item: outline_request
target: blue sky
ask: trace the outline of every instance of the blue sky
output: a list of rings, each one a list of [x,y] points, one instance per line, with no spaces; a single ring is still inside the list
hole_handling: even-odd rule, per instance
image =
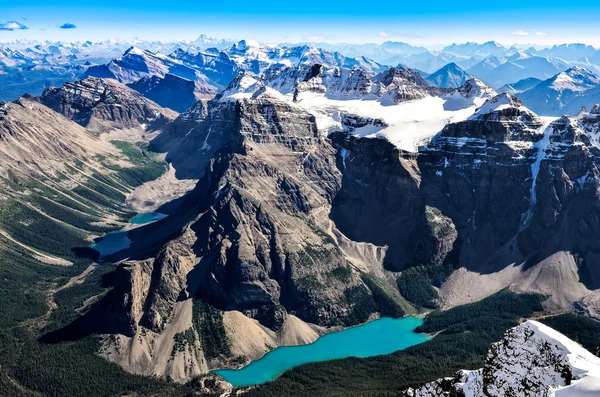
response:
[[[98,40],[114,38],[137,38],[155,40],[194,39],[202,33],[216,37],[253,39],[263,42],[304,41],[352,42],[357,43],[396,40],[431,46],[453,42],[496,40],[504,44],[521,43],[547,44],[569,42],[581,42],[600,45],[600,6],[591,1],[574,3],[565,0],[533,1],[421,1],[307,1],[265,0],[261,1],[215,0],[184,1],[178,0],[102,0],[93,2],[66,0],[26,0],[0,3],[0,22],[16,21],[27,26],[27,30],[0,31],[0,41],[9,41],[17,39]],[[59,29],[64,23],[74,24],[77,29]]]

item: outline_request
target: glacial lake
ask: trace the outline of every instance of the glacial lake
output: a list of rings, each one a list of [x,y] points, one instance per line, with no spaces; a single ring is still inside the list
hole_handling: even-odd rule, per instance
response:
[[[366,324],[322,336],[312,344],[299,346],[279,347],[266,354],[261,358],[252,362],[243,368],[235,370],[227,369],[213,371],[235,386],[247,386],[261,384],[273,380],[289,369],[303,364],[350,357],[369,357],[388,354],[425,342],[431,338],[427,335],[414,333],[414,329],[423,323],[423,319],[412,317],[399,318],[401,319],[385,318],[377,319]]]
[[[128,237],[128,233],[126,230],[117,231],[108,233],[89,247],[99,252],[101,257],[113,254],[129,247],[131,242],[131,241]],[[168,215],[154,212],[137,214],[135,217],[130,220],[129,224],[138,226],[154,222],[164,218]]]

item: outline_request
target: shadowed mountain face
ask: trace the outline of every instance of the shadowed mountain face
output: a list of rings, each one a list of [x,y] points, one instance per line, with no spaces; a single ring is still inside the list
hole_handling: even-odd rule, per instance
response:
[[[443,88],[457,88],[461,86],[468,80],[472,77],[453,62],[448,64],[439,70],[426,77],[426,81],[427,81],[432,85]]]
[[[184,112],[200,99],[209,99],[215,96],[216,92],[214,87],[206,85],[190,80],[184,79],[174,75],[168,74],[163,78],[154,75],[150,78],[146,77],[128,85],[140,93],[145,97],[155,102],[161,106],[171,109],[178,112]]]

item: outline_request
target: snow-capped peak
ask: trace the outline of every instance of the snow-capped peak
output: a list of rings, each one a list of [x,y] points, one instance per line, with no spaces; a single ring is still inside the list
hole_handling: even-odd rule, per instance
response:
[[[586,91],[588,89],[600,84],[600,77],[587,69],[579,66],[575,66],[567,70],[558,74],[551,79],[550,87],[556,90]]]
[[[141,49],[134,46],[130,46],[124,53],[123,56],[132,55],[138,55],[143,56],[145,52],[145,51]]]
[[[468,99],[477,98],[475,97],[491,99],[497,95],[496,91],[484,84],[483,82],[476,78],[469,78],[462,86],[458,88],[459,93],[464,97]]]
[[[477,109],[476,113],[469,118],[471,120],[478,120],[483,119],[487,115],[491,113],[498,112],[510,108],[521,108],[526,109],[522,104],[519,99],[507,93],[502,93],[492,98],[487,100],[479,109]]]
[[[240,40],[239,42],[234,45],[235,49],[242,52],[248,51],[250,49],[256,49],[261,47],[261,46],[257,41],[249,40]]]

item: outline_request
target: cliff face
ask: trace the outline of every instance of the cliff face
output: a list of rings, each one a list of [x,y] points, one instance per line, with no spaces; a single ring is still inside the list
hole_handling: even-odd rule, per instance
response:
[[[600,393],[600,359],[563,335],[544,325],[534,321],[529,321],[507,331],[503,340],[493,344],[488,352],[484,367],[475,371],[460,371],[452,378],[441,379],[427,384],[417,389],[410,389],[404,392],[403,396],[426,397],[457,396],[492,397],[514,396],[519,397],[556,396],[592,396]]]
[[[590,258],[596,250],[595,244],[585,236],[596,233],[588,221],[597,217],[598,151],[578,121],[562,118],[548,124],[524,107],[513,97],[501,96],[487,102],[470,120],[449,125],[421,151],[418,161],[422,176],[421,189],[429,205],[436,207],[453,220],[459,234],[457,249],[463,269],[451,276],[440,292],[442,301],[449,306],[470,301],[461,291],[468,287],[472,299],[476,300],[507,286],[519,291],[535,290],[552,296],[546,303],[548,308],[568,308],[576,301],[597,288],[586,275],[589,262],[580,258]],[[561,288],[556,282],[559,273],[562,280]]]

